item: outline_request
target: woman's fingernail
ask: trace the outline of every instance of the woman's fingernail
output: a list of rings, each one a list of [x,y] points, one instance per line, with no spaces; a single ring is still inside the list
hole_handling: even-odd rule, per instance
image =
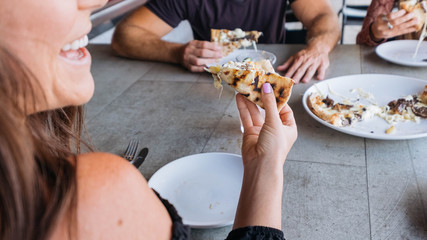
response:
[[[271,93],[271,91],[272,89],[270,84],[268,83],[264,83],[263,86],[263,92],[266,93]]]

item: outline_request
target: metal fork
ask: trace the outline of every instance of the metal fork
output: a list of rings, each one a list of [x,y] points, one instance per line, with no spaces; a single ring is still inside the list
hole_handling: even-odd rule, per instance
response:
[[[132,138],[124,153],[123,154],[123,158],[124,158],[129,161],[133,161],[136,156],[137,150],[139,144],[139,140],[135,138],[133,140]]]

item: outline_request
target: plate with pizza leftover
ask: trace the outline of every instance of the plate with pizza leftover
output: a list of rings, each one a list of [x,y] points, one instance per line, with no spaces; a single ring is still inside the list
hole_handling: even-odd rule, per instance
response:
[[[394,40],[396,41],[391,41],[378,45],[375,51],[377,55],[383,59],[390,62],[401,65],[415,67],[427,67],[427,41],[422,41],[418,44],[420,44],[417,54],[416,51],[419,40]]]
[[[233,224],[239,198],[243,176],[243,168],[242,159],[240,155],[225,153],[201,153],[180,158],[169,163],[158,170],[149,180],[148,185],[159,193],[161,197],[168,200],[175,207],[182,218],[184,224],[188,225],[193,228],[211,228],[224,226]]]
[[[334,78],[317,83],[307,89],[303,96],[303,105],[308,114],[321,123],[338,131],[355,136],[375,139],[390,140],[397,140],[427,137],[427,80],[424,80],[401,76],[381,74],[360,74],[345,76]]]

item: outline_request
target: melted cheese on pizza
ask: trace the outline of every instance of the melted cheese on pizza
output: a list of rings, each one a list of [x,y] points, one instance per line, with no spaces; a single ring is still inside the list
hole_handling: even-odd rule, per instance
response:
[[[399,99],[392,101],[386,106],[382,107],[383,111],[377,115],[387,121],[390,124],[394,124],[400,122],[406,122],[410,121],[414,122],[419,123],[422,118],[427,118],[427,116],[423,115],[427,110],[427,105],[420,101],[422,94],[415,97],[411,95],[407,96],[407,97]],[[420,112],[413,112],[418,111]]]
[[[336,126],[349,126],[356,122],[373,118],[375,116],[382,118],[390,124],[393,125],[399,122],[406,122],[410,121],[419,123],[422,118],[427,118],[427,105],[422,100],[422,94],[415,96],[410,95],[404,98],[402,98],[389,102],[388,105],[381,107],[375,104],[361,104],[357,101],[352,103],[350,100],[346,99],[340,103],[336,103],[328,97],[323,97],[323,94],[315,92],[308,97],[307,102],[312,112],[322,119]],[[356,89],[352,91],[352,93],[357,92],[369,101],[376,102],[372,94],[366,93],[361,89]],[[387,131],[390,133],[393,131]]]
[[[276,100],[277,106],[279,110],[284,106],[289,99],[294,82],[291,78],[284,77],[276,73],[269,60],[262,60],[255,62],[251,61],[239,62],[230,61],[220,66],[212,66],[204,70],[211,73],[214,79],[214,84],[216,88],[222,88],[221,81],[224,81],[242,95],[262,108],[264,107],[262,102],[261,91],[262,85],[267,82],[271,84]]]
[[[370,105],[366,106],[359,103],[336,103],[328,97],[324,98],[319,94],[315,92],[310,95],[308,100],[309,106],[313,113],[322,119],[336,126],[348,126],[360,121],[365,121],[370,119],[381,111],[381,108],[375,105]]]
[[[222,66],[218,65],[209,67],[209,68],[204,70],[211,72],[214,79],[214,85],[216,89],[220,89],[222,90],[221,78],[219,76],[223,68],[235,69],[249,71],[253,73],[258,72],[262,73],[260,74],[265,74],[265,69],[263,69],[262,63],[250,61],[240,62],[229,61]],[[254,83],[255,79],[251,82]],[[275,71],[271,68],[273,72]]]

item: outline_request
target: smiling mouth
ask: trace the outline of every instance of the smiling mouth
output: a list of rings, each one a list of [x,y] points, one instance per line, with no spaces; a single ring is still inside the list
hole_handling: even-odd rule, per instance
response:
[[[73,42],[67,44],[63,47],[62,48],[60,54],[61,56],[67,59],[77,61],[75,60],[80,60],[86,56],[85,51],[86,53],[85,48],[88,44],[89,43],[88,36],[86,35],[81,38],[73,41]]]

